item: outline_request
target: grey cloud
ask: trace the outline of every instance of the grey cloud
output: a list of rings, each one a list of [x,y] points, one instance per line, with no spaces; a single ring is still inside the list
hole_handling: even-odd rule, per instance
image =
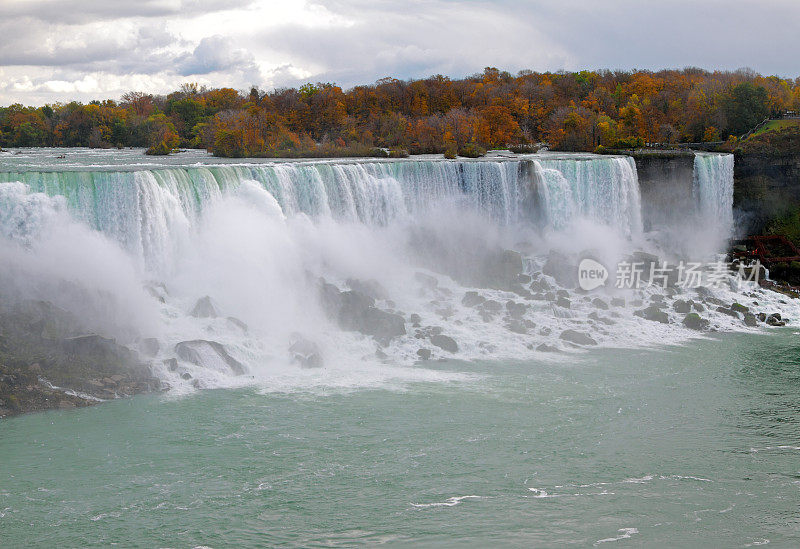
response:
[[[161,17],[182,15],[187,16],[245,7],[253,3],[253,0],[141,0],[120,2],[116,1],[81,0],[22,0],[10,1],[0,2],[0,19],[5,19],[25,17],[44,22],[64,24],[74,24],[138,17]]]

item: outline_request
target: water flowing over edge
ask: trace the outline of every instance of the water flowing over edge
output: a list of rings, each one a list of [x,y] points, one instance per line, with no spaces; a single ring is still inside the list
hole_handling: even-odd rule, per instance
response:
[[[664,327],[614,310],[599,315],[597,299],[561,289],[557,273],[546,272],[554,251],[576,257],[587,250],[609,263],[646,244],[635,163],[628,157],[582,157],[491,161],[311,162],[169,168],[133,171],[0,172],[0,181],[8,182],[0,196],[0,223],[7,237],[34,242],[44,234],[62,249],[71,244],[59,239],[65,212],[82,227],[90,227],[120,245],[126,258],[102,248],[104,257],[90,258],[95,241],[84,233],[70,241],[88,240],[73,256],[83,257],[103,295],[121,293],[117,300],[139,328],[120,332],[134,346],[146,338],[160,341],[153,364],[157,374],[174,386],[189,378],[204,387],[230,384],[230,358],[256,377],[288,378],[295,384],[298,357],[317,366],[325,356],[324,383],[338,383],[337,368],[352,374],[344,384],[391,378],[449,378],[446,374],[422,369],[398,371],[394,366],[430,357],[516,358],[577,349],[562,335],[578,328],[591,330],[593,342],[613,346],[650,345],[697,335],[681,326],[677,316]],[[723,227],[732,223],[732,158],[721,155],[697,155],[694,186],[700,217],[722,215]],[[356,315],[370,316],[362,325],[347,317],[331,323],[330,304],[318,302],[318,284],[336,302],[335,318],[353,295],[371,294]],[[224,355],[210,344],[179,356],[180,367],[174,367],[176,342],[210,341],[225,347]],[[141,307],[129,305],[143,299],[137,278],[159,302]],[[740,329],[739,324],[724,314],[713,319],[716,329]],[[627,301],[634,304],[658,297],[656,290],[642,290]],[[375,322],[395,323],[396,333],[373,333]],[[65,278],[63,262],[46,267],[55,281]],[[520,273],[510,282],[505,271],[517,258],[521,257]],[[195,314],[205,295],[214,314]],[[604,312],[615,291],[609,289],[599,297]],[[353,358],[370,363],[353,373]],[[76,264],[72,279],[88,277]],[[376,359],[387,367],[377,376]],[[130,287],[123,293],[116,287],[123,281]],[[733,291],[725,300],[740,299]]]

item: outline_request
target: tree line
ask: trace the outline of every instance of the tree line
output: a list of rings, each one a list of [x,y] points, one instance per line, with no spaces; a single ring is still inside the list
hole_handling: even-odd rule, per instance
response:
[[[0,147],[147,147],[152,154],[165,154],[178,147],[204,148],[219,156],[240,157],[357,156],[378,154],[435,153],[475,155],[488,148],[520,148],[545,141],[554,150],[591,151],[599,147],[626,148],[647,143],[705,142],[734,139],[765,118],[787,111],[800,111],[800,80],[759,75],[749,70],[711,72],[695,68],[656,71],[592,71],[545,73],[523,71],[515,75],[491,67],[482,72],[459,80],[439,75],[419,80],[382,79],[371,85],[359,85],[347,90],[329,82],[263,91],[255,87],[244,93],[230,88],[211,89],[188,83],[166,96],[132,91],[118,100],[59,103],[36,108],[17,104],[0,108]]]

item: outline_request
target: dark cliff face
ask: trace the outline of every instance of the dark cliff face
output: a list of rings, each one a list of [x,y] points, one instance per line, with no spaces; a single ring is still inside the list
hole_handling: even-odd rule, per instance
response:
[[[641,196],[643,225],[646,231],[656,230],[667,227],[674,227],[686,221],[695,214],[693,191],[694,163],[694,154],[690,152],[665,155],[646,154],[634,156],[636,164]]]
[[[760,233],[771,220],[788,212],[800,208],[800,149],[792,154],[778,155],[750,154],[751,153],[736,154],[734,166],[734,205],[737,215],[737,223],[746,233]]]

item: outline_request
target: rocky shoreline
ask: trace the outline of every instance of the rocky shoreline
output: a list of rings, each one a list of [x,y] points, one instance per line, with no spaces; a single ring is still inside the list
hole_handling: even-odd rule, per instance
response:
[[[161,389],[160,381],[152,376],[149,365],[140,361],[137,354],[111,339],[94,334],[81,334],[78,321],[72,315],[45,301],[23,301],[13,305],[4,304],[0,309],[0,418],[31,412],[88,406],[112,399]]]

